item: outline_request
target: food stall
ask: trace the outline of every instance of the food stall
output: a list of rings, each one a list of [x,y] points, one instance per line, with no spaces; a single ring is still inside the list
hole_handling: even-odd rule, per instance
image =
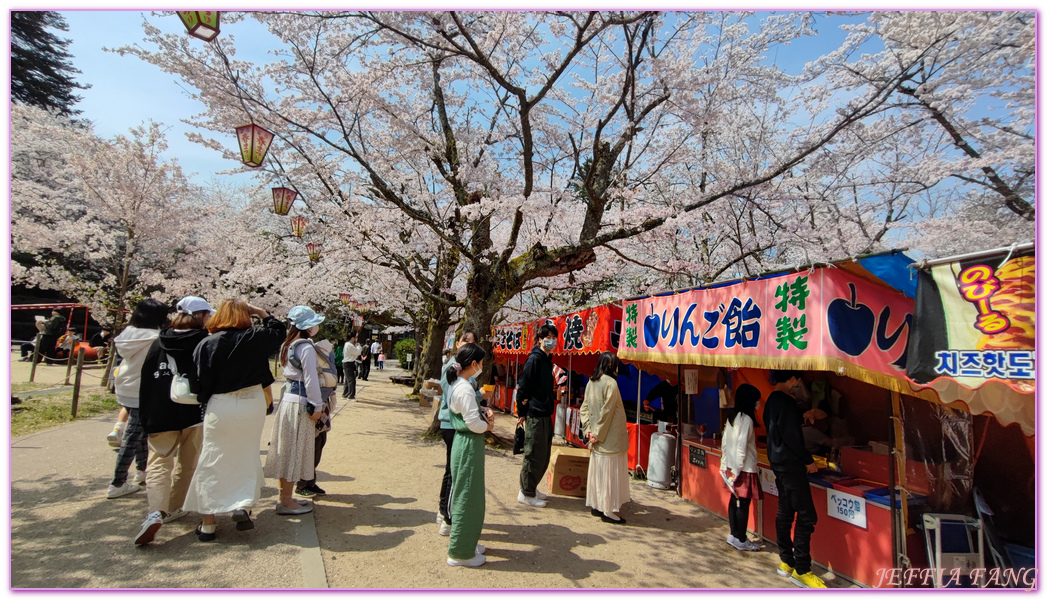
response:
[[[495,367],[493,382],[496,387],[489,406],[510,414],[515,414],[515,395],[520,370],[533,345],[533,339],[528,323],[522,322],[492,328],[493,343],[492,350]]]
[[[803,395],[829,415],[822,436],[827,456],[816,459],[822,469],[810,478],[819,521],[811,541],[812,560],[838,574],[865,585],[881,584],[878,570],[893,568],[899,546],[919,546],[919,537],[903,524],[896,495],[898,468],[887,456],[902,443],[891,425],[899,419],[897,398],[903,393],[922,396],[927,393],[911,389],[904,370],[916,286],[907,267],[913,260],[894,252],[660,295],[626,300],[620,357],[645,371],[678,381],[682,391],[679,405],[681,432],[677,458],[681,473],[680,495],[725,518],[729,494],[719,474],[719,438],[733,392],[742,382],[756,385],[765,400],[773,387],[768,375],[771,368],[803,371]],[[750,529],[774,543],[777,494],[763,444],[762,410],[757,410],[758,461],[764,494],[750,517]],[[915,498],[929,491],[917,475],[923,465],[898,463],[913,474],[907,483]]]
[[[986,534],[985,567],[1033,568],[1036,501],[1035,460],[1035,257],[1033,243],[929,261],[915,265],[918,284],[907,371],[913,390],[932,391],[930,412],[938,427],[915,432],[905,427],[906,449],[917,462],[927,462],[921,473],[933,481],[938,492],[932,500],[936,511],[978,517]],[[955,457],[947,470],[938,469],[932,460],[921,460],[928,451],[945,452]],[[903,405],[903,416],[923,408]],[[927,436],[934,430],[942,432],[941,436]]]

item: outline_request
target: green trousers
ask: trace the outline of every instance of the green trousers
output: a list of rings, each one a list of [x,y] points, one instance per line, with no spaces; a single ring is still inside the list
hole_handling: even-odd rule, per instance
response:
[[[524,457],[520,475],[520,489],[526,497],[534,497],[536,493],[536,488],[545,474],[549,465],[553,433],[552,419],[548,416],[537,417],[527,416],[525,426]]]
[[[455,429],[455,437],[452,445],[450,462],[451,470],[451,487],[449,501],[449,509],[451,516],[451,528],[448,555],[451,559],[462,560],[472,559],[475,555],[476,546],[479,541],[485,517],[485,442],[483,434],[474,433],[468,429],[461,415],[450,412],[450,420]]]

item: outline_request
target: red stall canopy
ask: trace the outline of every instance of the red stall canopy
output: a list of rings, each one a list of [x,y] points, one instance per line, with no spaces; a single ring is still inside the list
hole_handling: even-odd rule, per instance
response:
[[[552,323],[559,333],[556,347],[552,353],[552,361],[561,367],[588,376],[595,368],[599,355],[603,352],[617,353],[621,327],[622,309],[620,305],[607,304],[571,312],[554,317],[539,319],[529,324],[528,337],[532,342],[527,351],[529,352],[538,331],[545,323]]]

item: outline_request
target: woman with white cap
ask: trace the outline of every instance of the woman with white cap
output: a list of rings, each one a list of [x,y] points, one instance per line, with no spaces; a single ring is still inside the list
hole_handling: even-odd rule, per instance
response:
[[[266,410],[265,388],[273,384],[274,380],[267,360],[279,347],[286,334],[286,326],[266,311],[238,299],[223,300],[205,325],[211,334],[196,347],[193,357],[199,381],[198,402],[204,406],[202,446],[196,471],[193,476],[183,510],[201,513],[203,522],[197,529],[198,540],[206,542],[216,538],[215,514],[231,512],[238,531],[254,529],[248,510],[259,498],[264,481],[259,451]],[[251,315],[263,318],[260,326],[252,327]]]
[[[202,442],[202,411],[198,404],[178,403],[172,400],[172,383],[176,374],[184,376],[191,393],[199,392],[199,381],[192,355],[198,344],[208,336],[204,323],[215,312],[203,298],[189,296],[179,301],[170,328],[162,331],[147,353],[142,368],[143,375],[139,392],[140,418],[148,443],[147,491],[148,513],[134,541],[137,546],[151,542],[162,525],[187,515],[182,509],[195,469]]]
[[[320,418],[323,408],[317,350],[310,339],[316,335],[324,318],[305,306],[295,306],[287,313],[291,326],[280,350],[280,362],[283,366],[283,374],[289,385],[281,400],[274,425],[264,470],[265,476],[279,479],[280,495],[275,511],[281,515],[301,515],[312,511],[312,503],[301,503],[293,497],[294,485],[298,480],[314,480],[314,459],[315,421]]]

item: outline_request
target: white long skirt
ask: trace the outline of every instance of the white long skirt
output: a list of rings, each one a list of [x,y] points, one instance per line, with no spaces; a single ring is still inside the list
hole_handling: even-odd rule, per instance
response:
[[[301,397],[295,394],[286,393],[281,400],[272,430],[271,439],[263,471],[266,477],[282,479],[286,481],[312,480],[314,476],[314,454],[316,431],[315,422],[310,419],[304,404],[300,403]]]
[[[258,385],[233,392],[213,395],[208,402],[203,421],[203,439],[197,467],[192,479],[183,509],[204,514],[214,514],[249,508],[259,499],[264,482],[260,452],[260,442],[265,419],[266,403],[262,387]]]
[[[630,485],[627,464],[627,453],[602,453],[595,450],[591,453],[587,479],[586,506],[600,511],[606,514],[611,513],[618,514],[623,504],[630,501]]]

